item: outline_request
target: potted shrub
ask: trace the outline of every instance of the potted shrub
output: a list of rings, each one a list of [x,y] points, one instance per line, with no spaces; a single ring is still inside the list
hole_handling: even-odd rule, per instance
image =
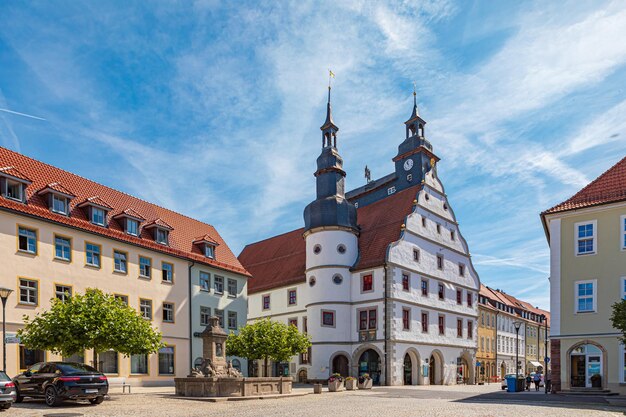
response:
[[[355,390],[357,387],[357,382],[356,378],[352,377],[347,377],[345,380],[345,386],[346,390]]]
[[[328,380],[328,386],[329,392],[337,392],[343,390],[343,378],[340,374],[336,373],[331,375],[331,376]]]
[[[593,389],[594,388],[601,388],[602,386],[601,375],[597,374],[593,374],[590,379],[592,384]]]
[[[361,375],[358,380],[358,388],[361,389],[372,389],[373,384],[373,380],[370,378],[369,374],[365,373],[366,374]]]

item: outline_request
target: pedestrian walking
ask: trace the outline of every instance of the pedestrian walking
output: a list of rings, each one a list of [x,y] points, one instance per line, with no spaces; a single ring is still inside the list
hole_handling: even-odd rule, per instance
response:
[[[535,390],[538,391],[539,391],[541,379],[541,377],[539,373],[535,373],[533,380],[533,381],[535,385]]]
[[[526,391],[529,391],[532,379],[530,375],[528,374],[527,373],[526,380]]]

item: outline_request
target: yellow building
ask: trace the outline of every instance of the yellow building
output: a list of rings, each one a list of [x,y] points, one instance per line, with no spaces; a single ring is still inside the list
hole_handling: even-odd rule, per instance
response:
[[[496,315],[498,310],[489,303],[489,293],[482,284],[479,295],[478,312],[479,310],[478,325],[478,342],[476,358],[478,371],[477,374],[477,383],[489,383],[498,381],[496,344],[497,336]]]
[[[551,312],[551,355],[553,387],[555,391],[604,389],[626,394],[626,350],[620,340],[621,333],[611,324],[612,305],[626,297],[626,157],[568,200],[542,213],[542,219],[550,247]]]
[[[190,285],[189,274],[192,264],[213,273],[222,271],[242,276],[248,275],[213,227],[43,163],[0,147],[0,251],[3,263],[0,286],[12,290],[6,305],[7,338],[6,371],[11,377],[37,362],[63,359],[48,352],[30,350],[19,343],[16,332],[23,326],[23,315],[31,317],[49,307],[52,298],[64,299],[90,288],[97,288],[116,295],[138,311],[161,332],[166,346],[156,354],[125,357],[113,351],[99,353],[99,369],[110,375],[113,382],[116,377],[132,384],[146,384],[171,383],[172,376],[187,376],[191,365],[190,310]],[[87,351],[70,359],[89,363],[94,356]],[[240,313],[245,321],[245,311]]]

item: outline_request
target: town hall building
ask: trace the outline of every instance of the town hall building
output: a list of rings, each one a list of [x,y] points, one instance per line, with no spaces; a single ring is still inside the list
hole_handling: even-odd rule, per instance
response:
[[[304,227],[246,246],[239,257],[241,264],[253,276],[248,283],[249,302],[248,321],[269,318],[296,326],[311,336],[312,349],[287,363],[275,363],[270,371],[272,375],[292,375],[299,381],[324,381],[333,373],[356,377],[368,373],[378,385],[451,384],[474,381],[477,330],[479,278],[472,264],[467,243],[462,235],[438,174],[438,159],[425,135],[425,122],[419,114],[414,93],[414,104],[411,116],[405,123],[405,136],[394,159],[394,172],[345,193],[343,162],[338,150],[338,128],[333,121],[329,88],[326,119],[322,127],[322,151],[317,159],[316,182],[316,197],[304,210]],[[250,371],[260,376],[263,367],[250,363]]]

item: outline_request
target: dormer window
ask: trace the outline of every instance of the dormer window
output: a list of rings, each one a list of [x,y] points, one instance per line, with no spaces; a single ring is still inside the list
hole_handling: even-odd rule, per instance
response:
[[[126,234],[133,236],[140,237],[140,225],[145,219],[135,211],[129,208],[114,216],[113,218],[118,221],[120,225],[123,229]]]
[[[90,219],[91,223],[102,226],[106,225],[105,224],[106,213],[103,209],[96,207],[91,207],[90,214]]]
[[[77,206],[81,208],[86,208],[89,221],[93,224],[104,227],[107,227],[107,214],[113,208],[110,206],[100,198],[96,196],[97,197],[91,197],[86,200]]]
[[[7,180],[6,188],[6,192],[5,196],[8,198],[20,201],[23,201],[23,197],[24,191],[23,193],[24,184],[20,182],[9,180]]]
[[[201,251],[204,255],[206,257],[211,259],[215,259],[215,250],[219,243],[212,238],[207,234],[194,240],[193,244],[197,246]]]
[[[14,167],[5,167],[0,169],[0,183],[2,195],[6,198],[21,202],[26,202],[26,187],[32,182]]]
[[[133,236],[138,236],[139,232],[139,222],[135,220],[127,218],[126,221],[126,233]]]
[[[168,245],[169,233],[168,231],[163,229],[157,228],[156,231],[156,238],[155,240],[159,243],[164,245]]]
[[[52,211],[56,212],[57,213],[67,215],[68,213],[68,208],[69,204],[67,198],[56,195],[52,195]]]
[[[59,183],[55,182],[50,184],[36,193],[46,200],[49,208],[52,212],[63,215],[69,215],[69,209],[70,201],[76,196]]]
[[[169,232],[173,230],[171,226],[161,219],[160,218],[151,222],[144,226],[144,229],[152,230],[154,240],[158,243],[164,245],[169,245]]]

